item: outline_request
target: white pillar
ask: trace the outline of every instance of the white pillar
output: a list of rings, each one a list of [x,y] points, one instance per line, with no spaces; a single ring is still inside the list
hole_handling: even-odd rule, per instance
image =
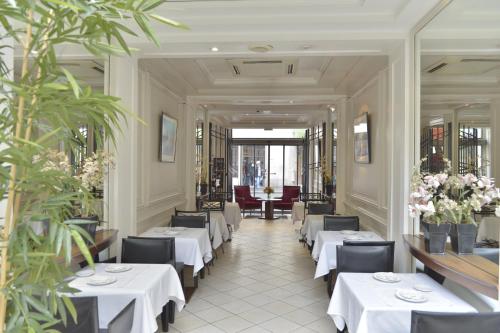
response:
[[[185,146],[186,156],[186,177],[185,181],[186,191],[185,189],[186,197],[186,209],[193,210],[196,208],[196,180],[195,176],[196,158],[196,105],[189,103],[184,104],[185,122],[186,148]]]
[[[327,111],[326,120],[326,152],[325,152],[327,168],[328,172],[331,176],[332,170],[332,160],[333,156],[332,151],[333,140],[332,121],[332,115],[333,113],[329,110]]]
[[[110,95],[121,98],[121,103],[131,114],[120,122],[121,131],[115,130],[116,142],[116,148],[109,144],[107,148],[115,154],[115,169],[110,171],[110,180],[108,186],[109,193],[107,202],[109,213],[109,228],[119,229],[118,240],[129,235],[135,235],[137,230],[137,168],[138,120],[131,115],[138,115],[139,86],[138,81],[138,60],[134,57],[110,57],[110,68],[109,91]],[[121,242],[117,240],[115,248],[120,253]]]
[[[336,209],[337,213],[342,214],[346,213],[344,204],[346,199],[347,183],[347,178],[348,174],[347,165],[348,158],[353,158],[347,156],[348,148],[348,134],[351,128],[348,124],[347,119],[348,119],[347,100],[345,97],[336,102],[337,124],[337,160],[336,205]]]
[[[407,40],[389,56],[389,69],[388,106],[389,110],[387,120],[388,135],[387,140],[387,150],[389,172],[388,183],[389,196],[388,201],[388,210],[387,239],[396,241],[395,260],[395,271],[407,272],[411,270],[411,257],[404,244],[402,234],[411,234],[413,230],[408,214],[408,201],[411,170],[414,163],[415,145],[415,135],[419,135],[419,131],[415,131],[416,122],[414,108],[410,102],[410,95],[413,84],[410,72],[410,52],[409,40]]]
[[[496,186],[500,188],[500,99],[496,99],[491,101],[490,108],[491,139],[491,175],[496,181]]]

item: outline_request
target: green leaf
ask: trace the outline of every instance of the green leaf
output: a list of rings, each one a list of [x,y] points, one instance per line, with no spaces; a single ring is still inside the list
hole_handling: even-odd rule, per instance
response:
[[[183,24],[173,20],[166,18],[163,17],[156,14],[149,14],[150,17],[158,21],[171,26],[182,29],[186,30],[190,30],[189,27]]]
[[[88,263],[90,267],[94,267],[94,264],[92,256],[88,248],[80,234],[75,230],[71,230],[71,235],[72,235],[75,242],[85,258]]]
[[[76,98],[78,99],[80,95],[80,88],[76,80],[72,74],[64,68],[62,68],[62,70],[68,80],[73,90],[73,92]]]

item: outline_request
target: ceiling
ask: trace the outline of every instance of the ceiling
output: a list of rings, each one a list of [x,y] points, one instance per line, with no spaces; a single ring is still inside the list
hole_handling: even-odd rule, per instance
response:
[[[201,108],[208,110],[211,115],[230,127],[258,127],[264,125],[278,127],[303,127],[310,124],[319,117],[324,117],[339,97],[351,95],[358,90],[387,65],[387,56],[316,56],[275,57],[269,56],[262,56],[258,58],[228,58],[224,57],[191,59],[142,59],[139,66],[172,90],[181,95],[192,96]]]

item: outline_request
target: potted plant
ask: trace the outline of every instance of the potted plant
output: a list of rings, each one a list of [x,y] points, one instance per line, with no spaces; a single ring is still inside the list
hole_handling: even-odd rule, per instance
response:
[[[8,41],[16,41],[20,49],[20,70],[14,79],[8,63],[0,57],[0,164],[0,198],[6,198],[6,215],[0,235],[2,245],[0,249],[0,332],[44,332],[60,321],[65,321],[70,316],[77,320],[75,308],[65,293],[70,291],[68,278],[74,274],[71,269],[73,245],[77,246],[90,265],[94,263],[86,242],[91,236],[76,223],[67,222],[72,215],[74,202],[79,202],[88,207],[93,194],[75,177],[62,168],[46,167],[54,162],[49,155],[54,146],[76,151],[75,134],[81,142],[80,125],[102,129],[94,133],[97,143],[114,142],[121,125],[125,123],[127,111],[121,106],[118,98],[93,90],[91,86],[84,85],[68,71],[58,57],[59,49],[69,44],[84,48],[96,57],[105,59],[122,54],[131,54],[124,37],[142,32],[158,44],[152,32],[150,22],[154,20],[180,27],[177,23],[150,12],[165,2],[161,0],[141,1],[89,1],[85,0],[31,1],[0,1],[1,35],[0,54],[12,47]],[[42,221],[48,232],[34,233],[32,222]],[[126,23],[135,20],[136,26]]]
[[[431,253],[444,253],[448,234],[450,234],[452,249],[459,254],[472,253],[476,234],[476,224],[472,216],[473,212],[480,212],[483,206],[495,204],[499,197],[499,189],[495,188],[492,180],[486,177],[478,178],[472,174],[460,175],[451,175],[451,166],[449,161],[445,160],[446,167],[443,172],[435,174],[422,174],[420,170],[421,163],[427,159],[423,158],[415,167],[412,178],[411,191],[409,202],[410,217],[421,217],[424,233],[426,250]]]
[[[263,191],[266,195],[267,194],[268,199],[270,199],[270,196],[273,192],[274,194],[274,189],[272,187],[268,186],[266,186]]]
[[[329,169],[326,162],[326,157],[323,157],[321,165],[321,169],[323,180],[323,182],[327,196],[332,196],[334,187],[331,175],[330,174]]]

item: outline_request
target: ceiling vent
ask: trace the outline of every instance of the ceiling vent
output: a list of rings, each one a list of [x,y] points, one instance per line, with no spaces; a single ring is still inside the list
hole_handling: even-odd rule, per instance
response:
[[[480,75],[485,74],[499,67],[500,65],[500,58],[496,57],[487,57],[475,58],[460,56],[449,56],[441,59],[437,62],[425,68],[425,72],[430,73],[436,73],[444,75]]]
[[[226,60],[234,76],[252,78],[281,78],[294,75],[296,74],[298,59],[294,58],[295,59],[230,59]]]
[[[432,73],[435,72],[449,64],[443,62],[441,63],[440,63],[427,70],[428,73]]]

